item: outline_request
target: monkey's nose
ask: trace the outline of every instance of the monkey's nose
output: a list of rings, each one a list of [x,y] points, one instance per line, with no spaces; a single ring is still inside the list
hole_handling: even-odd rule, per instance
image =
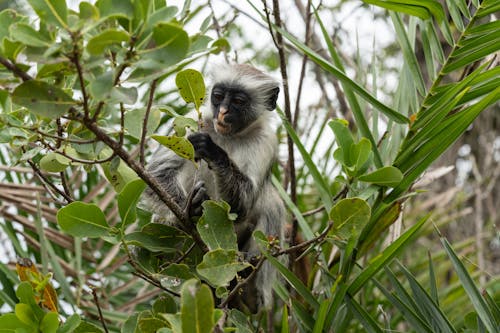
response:
[[[219,109],[219,114],[222,115],[226,114],[228,111],[228,107],[224,105],[221,105]]]

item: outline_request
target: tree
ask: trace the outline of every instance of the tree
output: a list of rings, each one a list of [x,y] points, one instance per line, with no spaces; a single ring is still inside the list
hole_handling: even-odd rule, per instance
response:
[[[415,219],[405,231],[384,242],[386,232],[404,214],[403,203],[416,194],[414,184],[437,158],[445,152],[482,112],[489,112],[499,98],[497,59],[499,23],[490,17],[498,11],[497,1],[437,2],[363,1],[388,10],[402,57],[401,78],[390,104],[378,99],[365,86],[347,76],[344,61],[322,18],[331,8],[316,8],[308,2],[304,16],[307,36],[304,42],[284,28],[278,1],[260,11],[251,1],[253,18],[268,27],[276,46],[285,91],[284,108],[280,114],[287,137],[288,160],[284,168],[277,167],[274,181],[293,216],[290,248],[280,248],[261,234],[255,234],[263,251],[256,265],[238,258],[229,205],[223,202],[206,201],[202,221],[219,232],[207,236],[197,227],[176,228],[151,222],[151,213],[137,207],[143,188],[150,186],[181,221],[186,221],[186,213],[144,168],[153,138],[189,159],[193,148],[183,137],[186,127],[197,127],[182,115],[189,109],[198,109],[205,94],[203,76],[189,67],[208,61],[214,52],[227,54],[231,35],[239,32],[230,26],[230,12],[225,16],[213,16],[213,8],[196,33],[190,36],[186,28],[203,10],[203,5],[167,6],[165,1],[114,1],[80,2],[77,10],[68,9],[65,0],[29,0],[35,16],[24,16],[9,8],[0,13],[0,68],[2,89],[0,93],[0,134],[4,167],[1,224],[18,256],[24,258],[17,263],[18,278],[7,265],[1,264],[2,300],[16,311],[0,316],[0,326],[45,332],[95,331],[150,332],[208,332],[230,327],[250,332],[253,326],[317,332],[355,330],[382,331],[382,327],[411,329],[418,331],[499,330],[500,312],[494,284],[482,293],[448,241],[442,236],[441,245],[463,288],[459,293],[471,301],[456,318],[439,300],[450,295],[439,295],[433,259],[427,259],[429,288],[411,272],[418,264],[404,265],[399,261],[407,249],[428,227],[429,214]],[[308,147],[301,135],[300,108],[292,115],[287,75],[290,52],[300,55],[318,76],[333,83],[347,120],[331,118],[330,111],[319,125],[315,143]],[[228,301],[246,281],[237,273],[251,266],[256,271],[265,259],[275,266],[284,279],[275,285],[277,317],[252,317],[227,306]],[[290,254],[292,261],[307,255],[311,269],[301,281],[297,268],[284,266],[276,257]],[[314,153],[324,130],[336,137],[328,146],[325,161],[317,161]],[[156,136],[167,121],[174,122],[175,135]],[[425,64],[418,64],[414,46],[417,40],[424,53]],[[379,304],[383,304],[390,318],[380,320]],[[441,34],[451,49],[446,53],[437,36]],[[199,87],[186,96],[186,85]],[[388,130],[383,136],[377,133],[381,124]],[[312,23],[317,22],[320,34],[315,35]],[[296,164],[294,154],[298,152],[303,163]],[[175,79],[178,89],[166,90]],[[53,299],[56,280],[59,302]],[[324,43],[328,51],[314,51]],[[427,72],[427,83],[422,72],[423,65]],[[33,262],[41,263],[41,273]],[[56,312],[64,318],[60,325]]]

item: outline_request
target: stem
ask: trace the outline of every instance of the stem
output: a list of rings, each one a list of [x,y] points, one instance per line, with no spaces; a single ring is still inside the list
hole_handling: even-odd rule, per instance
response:
[[[147,132],[147,126],[150,113],[153,102],[155,90],[156,90],[157,83],[157,79],[155,79],[151,84],[147,107],[146,110],[143,122],[141,137],[140,144],[140,163],[145,166],[145,143]]]

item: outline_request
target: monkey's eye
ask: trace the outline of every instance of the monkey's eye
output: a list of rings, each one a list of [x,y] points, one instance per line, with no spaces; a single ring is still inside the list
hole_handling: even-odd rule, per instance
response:
[[[245,104],[246,100],[243,98],[239,97],[236,97],[233,99],[233,103],[238,106],[241,106]]]
[[[212,95],[213,101],[218,103],[222,101],[224,97],[224,94],[216,92],[215,91]]]

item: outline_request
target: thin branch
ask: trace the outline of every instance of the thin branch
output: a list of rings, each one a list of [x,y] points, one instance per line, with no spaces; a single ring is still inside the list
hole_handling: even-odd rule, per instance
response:
[[[33,79],[31,76],[21,69],[15,64],[11,62],[7,59],[2,57],[0,57],[0,63],[10,71],[14,74],[19,77],[24,81],[27,81]]]
[[[280,68],[283,84],[285,106],[284,111],[287,118],[290,123],[293,123],[292,114],[291,115],[290,97],[286,64],[286,58],[283,37],[277,30],[275,35],[273,35],[272,25],[268,13],[266,1],[264,0],[266,15],[270,29],[269,30],[278,50],[280,64]],[[293,141],[290,135],[287,135],[288,156],[287,167],[286,169],[290,183],[290,197],[295,204],[297,200],[296,187],[296,182]],[[279,0],[273,0],[273,14],[276,26],[279,28],[283,27],[280,15]]]
[[[148,103],[146,108],[145,117],[144,115],[142,130],[140,144],[140,163],[145,166],[145,144],[147,133],[147,128],[149,117],[153,102],[154,98],[154,94],[156,89],[157,83],[157,79],[156,79],[152,81],[149,94]]]
[[[56,192],[60,195],[65,199],[67,203],[70,203],[74,201],[68,194],[61,190],[46,177],[35,164],[31,160],[27,160],[28,163],[34,171],[35,175],[41,179],[44,186],[47,186]],[[47,192],[52,193],[50,190]]]
[[[226,299],[220,304],[219,308],[225,308],[228,304],[236,295],[242,287],[246,285],[255,275],[261,267],[265,261],[266,260],[265,256],[261,256],[254,269],[247,277],[239,282],[238,283],[231,291]]]
[[[107,333],[109,332],[106,325],[104,317],[103,317],[99,301],[96,290],[97,289],[93,287],[92,289],[91,287],[93,298],[98,310],[99,317],[105,332]]]
[[[325,230],[319,235],[316,237],[285,249],[283,249],[277,252],[274,256],[278,256],[295,252],[307,247],[313,244],[322,242],[325,237],[326,237],[333,226],[333,222],[329,222],[329,224]]]

